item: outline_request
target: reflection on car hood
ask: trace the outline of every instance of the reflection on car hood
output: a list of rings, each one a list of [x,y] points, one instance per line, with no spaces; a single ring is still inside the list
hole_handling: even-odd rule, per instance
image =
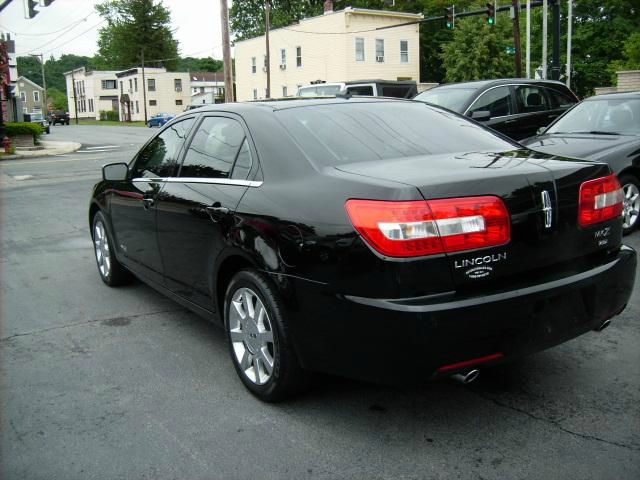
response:
[[[629,149],[640,148],[640,137],[629,135],[603,135],[581,134],[546,134],[524,140],[520,143],[533,150],[556,155],[593,160],[604,160],[609,156],[618,154]]]

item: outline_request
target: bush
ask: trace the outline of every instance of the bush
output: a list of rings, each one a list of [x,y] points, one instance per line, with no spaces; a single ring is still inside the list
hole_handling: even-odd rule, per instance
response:
[[[119,116],[118,111],[109,111],[101,110],[100,113],[100,120],[103,121],[119,121]]]
[[[5,134],[10,137],[14,137],[18,135],[32,135],[35,141],[44,133],[44,129],[41,125],[37,123],[25,122],[16,122],[12,123],[5,123]]]

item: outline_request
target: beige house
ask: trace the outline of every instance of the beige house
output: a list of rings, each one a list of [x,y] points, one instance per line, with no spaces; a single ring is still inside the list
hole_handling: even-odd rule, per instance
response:
[[[100,111],[119,111],[118,94],[118,89],[116,75],[117,71],[94,71],[81,67],[65,73],[67,95],[68,101],[68,111],[71,117],[75,117],[77,107],[77,117],[81,118],[100,119]],[[77,105],[74,105],[74,96],[77,100]]]
[[[137,67],[132,69],[117,73],[118,86],[120,97],[120,121],[137,121],[144,120],[145,94],[146,94],[147,119],[159,113],[167,113],[176,114],[184,111],[187,106],[191,104],[191,84],[189,72],[168,72],[163,68],[145,68],[145,80],[143,84],[142,68]],[[146,82],[146,92],[142,88]]]
[[[22,76],[17,79],[16,86],[15,95],[17,99],[17,113],[18,121],[22,121],[24,114],[43,113],[43,104],[44,100],[43,95],[43,88],[27,78]]]
[[[298,87],[315,81],[338,82],[367,79],[400,80],[419,80],[419,25],[415,24],[380,30],[378,28],[419,20],[424,17],[420,14],[372,10],[349,7],[340,11],[325,11],[324,15],[302,20],[296,24],[270,31],[271,97],[275,98],[295,95]],[[235,68],[237,101],[243,101],[265,98],[267,85],[265,36],[235,42]]]

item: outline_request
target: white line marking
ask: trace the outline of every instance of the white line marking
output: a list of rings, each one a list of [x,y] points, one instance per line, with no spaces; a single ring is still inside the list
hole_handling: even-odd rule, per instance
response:
[[[12,160],[11,163],[7,162],[0,162],[0,167],[11,166],[18,166],[32,164],[58,163],[67,162],[71,162],[92,160],[96,160],[100,159],[105,160],[105,157],[101,156],[95,157],[86,157],[70,159],[59,160],[31,161],[15,161],[15,164]]]
[[[33,175],[17,175],[15,176],[12,177],[17,181],[20,181],[32,179],[33,177]]]
[[[87,150],[102,149],[119,148],[119,146],[115,145],[107,145],[103,146],[87,147],[85,149]]]

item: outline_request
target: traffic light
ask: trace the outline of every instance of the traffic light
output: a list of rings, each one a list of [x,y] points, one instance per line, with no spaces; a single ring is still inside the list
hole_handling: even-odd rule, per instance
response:
[[[34,8],[39,4],[36,0],[26,0],[26,14],[28,19],[31,19],[35,17],[35,16],[40,12]]]
[[[490,25],[495,25],[496,21],[496,19],[495,4],[490,3],[486,3],[486,7],[487,23]]]
[[[451,5],[453,6],[447,7],[445,9],[444,17],[445,19],[445,25],[447,29],[454,29],[455,27],[455,5]]]

